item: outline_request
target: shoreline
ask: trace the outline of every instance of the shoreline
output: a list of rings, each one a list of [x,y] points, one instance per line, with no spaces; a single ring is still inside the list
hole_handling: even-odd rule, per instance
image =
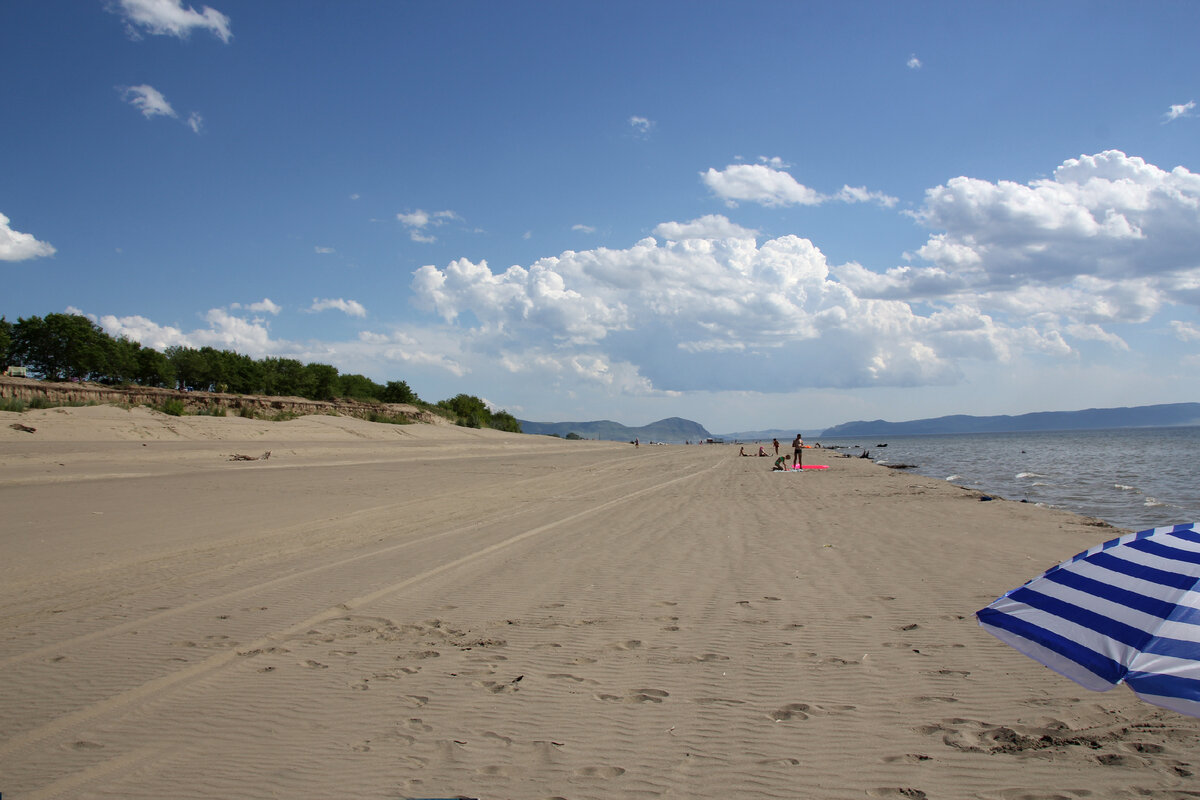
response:
[[[980,502],[978,492],[825,450],[808,450],[825,471],[770,473],[770,458],[738,458],[736,446],[642,448],[431,425],[385,426],[340,416],[278,422],[164,415],[98,406],[0,415],[0,498],[7,522],[0,539],[0,693],[0,789],[17,797],[570,797],[654,796],[995,798],[1166,793],[1190,786],[1200,722],[1143,704],[1125,689],[1094,695],[1003,646],[976,626],[972,613],[1045,569],[1120,531],[1070,513],[1009,501]],[[269,461],[228,461],[229,455],[267,451]],[[7,428],[11,416],[39,430],[31,435]]]

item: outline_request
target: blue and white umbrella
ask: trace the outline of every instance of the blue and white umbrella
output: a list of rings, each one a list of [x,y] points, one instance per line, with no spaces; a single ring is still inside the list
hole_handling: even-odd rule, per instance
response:
[[[1103,692],[1124,681],[1144,701],[1200,718],[1200,522],[1152,529],[1129,534],[1090,549],[1040,575],[976,613],[980,625],[1003,642],[1089,689]]]

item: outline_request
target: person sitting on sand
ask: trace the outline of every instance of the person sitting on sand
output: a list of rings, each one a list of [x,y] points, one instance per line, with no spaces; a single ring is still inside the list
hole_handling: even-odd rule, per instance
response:
[[[768,455],[765,450],[763,446],[760,445],[759,448],[758,457],[767,457]]]
[[[781,455],[776,459],[772,468],[772,471],[788,471],[787,460],[787,455]]]
[[[743,445],[739,450],[739,456],[747,457],[749,454],[745,453]]]

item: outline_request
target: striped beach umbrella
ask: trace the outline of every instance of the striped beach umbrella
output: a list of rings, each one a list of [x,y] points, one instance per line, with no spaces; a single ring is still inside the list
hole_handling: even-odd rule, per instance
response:
[[[980,625],[1003,642],[1090,690],[1105,691],[1123,682],[1146,702],[1200,718],[1200,523],[1155,528],[1123,536],[1087,550],[1000,597],[976,614]]]

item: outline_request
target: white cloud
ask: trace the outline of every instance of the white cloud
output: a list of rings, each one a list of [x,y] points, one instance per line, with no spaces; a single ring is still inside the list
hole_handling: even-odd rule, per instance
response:
[[[1175,120],[1181,117],[1194,116],[1191,112],[1195,109],[1196,105],[1195,101],[1190,101],[1184,104],[1179,104],[1171,105],[1168,110],[1164,115],[1164,124]]]
[[[313,302],[307,311],[314,312],[318,312],[326,310],[338,310],[343,312],[350,316],[359,317],[367,317],[366,309],[358,302],[353,300],[347,300],[340,298],[334,299],[330,298],[324,299],[320,299],[314,298]]]
[[[166,99],[163,94],[153,87],[143,84],[143,85],[118,88],[127,102],[140,110],[146,118],[152,118],[156,116],[162,116],[177,118],[177,113]]]
[[[911,55],[909,59],[907,60],[906,65],[909,69],[916,70],[920,69],[923,66],[921,61],[914,55]]]
[[[315,253],[320,254],[331,254],[335,253],[334,247],[322,246],[317,245],[314,249]]]
[[[654,122],[645,117],[639,116],[631,116],[628,121],[636,136],[640,138],[646,137],[655,126]]]
[[[832,198],[839,201],[849,203],[863,203],[872,202],[886,208],[892,208],[897,204],[898,198],[876,191],[871,191],[863,187],[852,187],[845,185]]]
[[[231,350],[257,358],[285,353],[290,349],[289,345],[271,339],[268,327],[262,320],[247,320],[222,309],[211,309],[203,316],[209,327],[186,332],[177,327],[160,325],[143,316],[85,315],[114,337],[126,337],[147,347],[161,351],[173,346],[200,348],[205,346]]]
[[[1170,326],[1176,338],[1184,342],[1200,341],[1200,327],[1193,323],[1175,320],[1171,320]]]
[[[22,261],[34,258],[51,256],[57,251],[51,244],[39,241],[32,235],[14,230],[10,227],[10,219],[0,212],[0,261]]]
[[[738,201],[749,201],[772,207],[796,205],[818,205],[824,199],[818,192],[797,182],[791,175],[762,164],[732,164],[721,170],[710,168],[701,174],[701,178],[713,193],[724,200],[729,207],[736,207]]]
[[[571,229],[573,231],[587,233],[589,234],[597,232],[595,227],[583,224],[574,224]]]
[[[572,251],[493,274],[487,264],[460,259],[441,269],[427,265],[414,273],[413,289],[418,306],[436,312],[447,325],[458,325],[469,352],[501,354],[504,368],[515,373],[540,373],[549,382],[570,374],[610,388],[610,380],[631,392],[742,389],[770,373],[772,389],[782,392],[804,386],[918,385],[958,380],[957,358],[997,360],[1025,350],[1062,354],[1070,349],[1055,332],[1024,325],[1013,329],[966,304],[921,315],[903,301],[860,298],[834,277],[821,252],[808,240],[788,235],[756,245],[753,238],[701,238],[703,233],[724,234],[718,218],[694,225],[695,237],[661,243],[648,238],[625,250]],[[680,223],[662,223],[659,230],[683,233]],[[626,365],[618,382],[611,365]],[[788,371],[779,364],[805,365]]]
[[[119,0],[114,10],[124,16],[129,32],[138,38],[142,30],[154,35],[171,35],[185,39],[194,29],[207,30],[227,44],[232,37],[229,17],[206,5],[199,13],[192,7],[183,8],[182,0]]]
[[[735,238],[756,239],[759,234],[757,230],[745,228],[732,222],[723,215],[706,215],[686,223],[672,222],[664,222],[655,227],[653,231],[654,236],[670,240]]]
[[[849,203],[873,202],[890,209],[898,202],[896,198],[881,192],[845,185],[834,195],[826,195],[799,183],[788,173],[782,170],[788,166],[779,158],[760,157],[760,164],[731,164],[723,170],[712,168],[701,174],[702,180],[715,195],[725,200],[727,206],[736,207],[739,201],[748,201],[771,207],[798,205],[817,205],[833,200]]]
[[[235,310],[241,309],[259,313],[268,313],[274,315],[278,315],[283,308],[268,298],[262,299],[264,300],[249,304],[232,303],[231,308]]]
[[[1117,150],[1066,160],[1051,177],[1022,184],[1009,181],[990,182],[960,176],[927,191],[924,206],[913,215],[926,226],[937,230],[917,253],[942,271],[961,292],[1010,291],[1019,286],[1075,288],[1095,292],[1098,285],[1084,279],[1106,281],[1142,296],[1140,303],[1197,302],[1187,294],[1200,278],[1200,176],[1180,166],[1168,172]]]
[[[396,217],[409,231],[411,239],[416,242],[429,243],[436,241],[436,237],[431,234],[425,232],[427,228],[441,226],[452,220],[462,220],[456,212],[449,210],[434,212],[427,212],[421,209],[407,213],[397,213]]]
[[[201,132],[203,125],[203,117],[197,112],[191,112],[186,119],[185,123],[194,133],[198,134]]]

